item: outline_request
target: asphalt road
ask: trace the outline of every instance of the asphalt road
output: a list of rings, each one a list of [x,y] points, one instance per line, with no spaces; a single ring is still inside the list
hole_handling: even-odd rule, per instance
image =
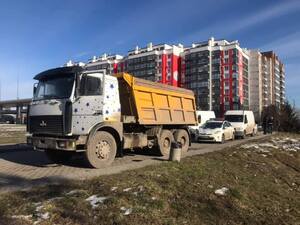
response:
[[[36,185],[65,183],[71,180],[81,180],[91,178],[96,176],[113,174],[128,170],[135,169],[163,162],[167,160],[166,158],[150,155],[144,152],[136,152],[126,151],[123,158],[116,158],[112,165],[109,167],[101,169],[94,169],[88,168],[83,164],[82,159],[79,155],[74,157],[75,158],[65,165],[59,165],[51,163],[47,158],[43,152],[33,150],[32,148],[25,145],[2,145],[0,148],[0,191],[9,191],[29,188]],[[193,143],[188,153],[182,157],[203,154],[209,152],[218,151],[231,146],[240,144],[245,142],[264,137],[263,135],[258,135],[254,137],[247,137],[246,139],[242,140],[229,141],[223,144],[209,143]]]

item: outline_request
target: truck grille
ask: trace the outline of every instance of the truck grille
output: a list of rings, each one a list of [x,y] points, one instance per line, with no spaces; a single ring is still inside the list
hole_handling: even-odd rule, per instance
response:
[[[61,135],[64,133],[63,130],[63,116],[31,116],[29,119],[30,134],[31,133],[35,133],[54,134]]]

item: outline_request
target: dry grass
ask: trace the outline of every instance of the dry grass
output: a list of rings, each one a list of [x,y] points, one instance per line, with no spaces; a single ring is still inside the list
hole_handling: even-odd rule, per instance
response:
[[[103,176],[89,181],[73,183],[64,185],[41,187],[28,191],[0,195],[0,223],[5,224],[31,224],[35,221],[40,221],[39,224],[158,224],[299,224],[300,206],[300,152],[285,151],[281,148],[277,149],[266,147],[267,152],[262,152],[253,147],[249,148],[236,147],[219,152],[184,159],[180,164],[167,162],[157,166],[152,166],[111,176]],[[94,208],[85,199],[92,195],[96,195],[108,198]],[[229,190],[225,196],[218,196],[213,192],[220,187],[227,187]],[[32,215],[31,219],[12,219],[12,215]],[[282,139],[288,136],[300,140],[300,135],[280,134],[278,138]],[[49,219],[40,219],[44,212],[49,212]],[[256,142],[261,143],[270,142],[269,138]],[[78,190],[73,193],[67,194],[70,190]],[[130,215],[123,215],[127,209]],[[42,208],[36,211],[41,204]]]
[[[25,143],[26,141],[25,135],[26,127],[25,125],[18,125],[4,124],[0,124],[0,143],[3,144],[13,143],[14,144],[21,143]]]

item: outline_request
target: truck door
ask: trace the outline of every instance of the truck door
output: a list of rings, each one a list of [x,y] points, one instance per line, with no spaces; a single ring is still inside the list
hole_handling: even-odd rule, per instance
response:
[[[80,80],[77,91],[79,95],[75,99],[73,106],[73,113],[72,128],[73,134],[88,134],[91,128],[96,124],[103,121],[103,96],[104,82],[105,74],[98,72],[93,73],[86,73],[82,74]]]

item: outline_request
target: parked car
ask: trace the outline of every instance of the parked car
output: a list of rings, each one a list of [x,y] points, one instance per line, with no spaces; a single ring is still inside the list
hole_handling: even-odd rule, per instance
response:
[[[211,119],[215,119],[216,117],[214,111],[196,111],[197,119],[198,124],[194,126],[189,126],[189,129],[192,140],[197,140],[199,133],[199,128],[207,121]]]
[[[13,124],[15,123],[15,119],[14,116],[10,115],[0,115],[0,124]]]
[[[209,120],[202,126],[201,126],[199,130],[198,141],[206,141],[223,143],[227,140],[234,140],[235,136],[235,131],[231,124],[228,121],[224,120]]]
[[[229,121],[235,129],[235,133],[236,137],[246,138],[245,137],[246,135],[250,135],[254,136],[257,132],[257,126],[255,122],[254,115],[252,111],[240,110],[230,110],[225,113],[225,120]]]

